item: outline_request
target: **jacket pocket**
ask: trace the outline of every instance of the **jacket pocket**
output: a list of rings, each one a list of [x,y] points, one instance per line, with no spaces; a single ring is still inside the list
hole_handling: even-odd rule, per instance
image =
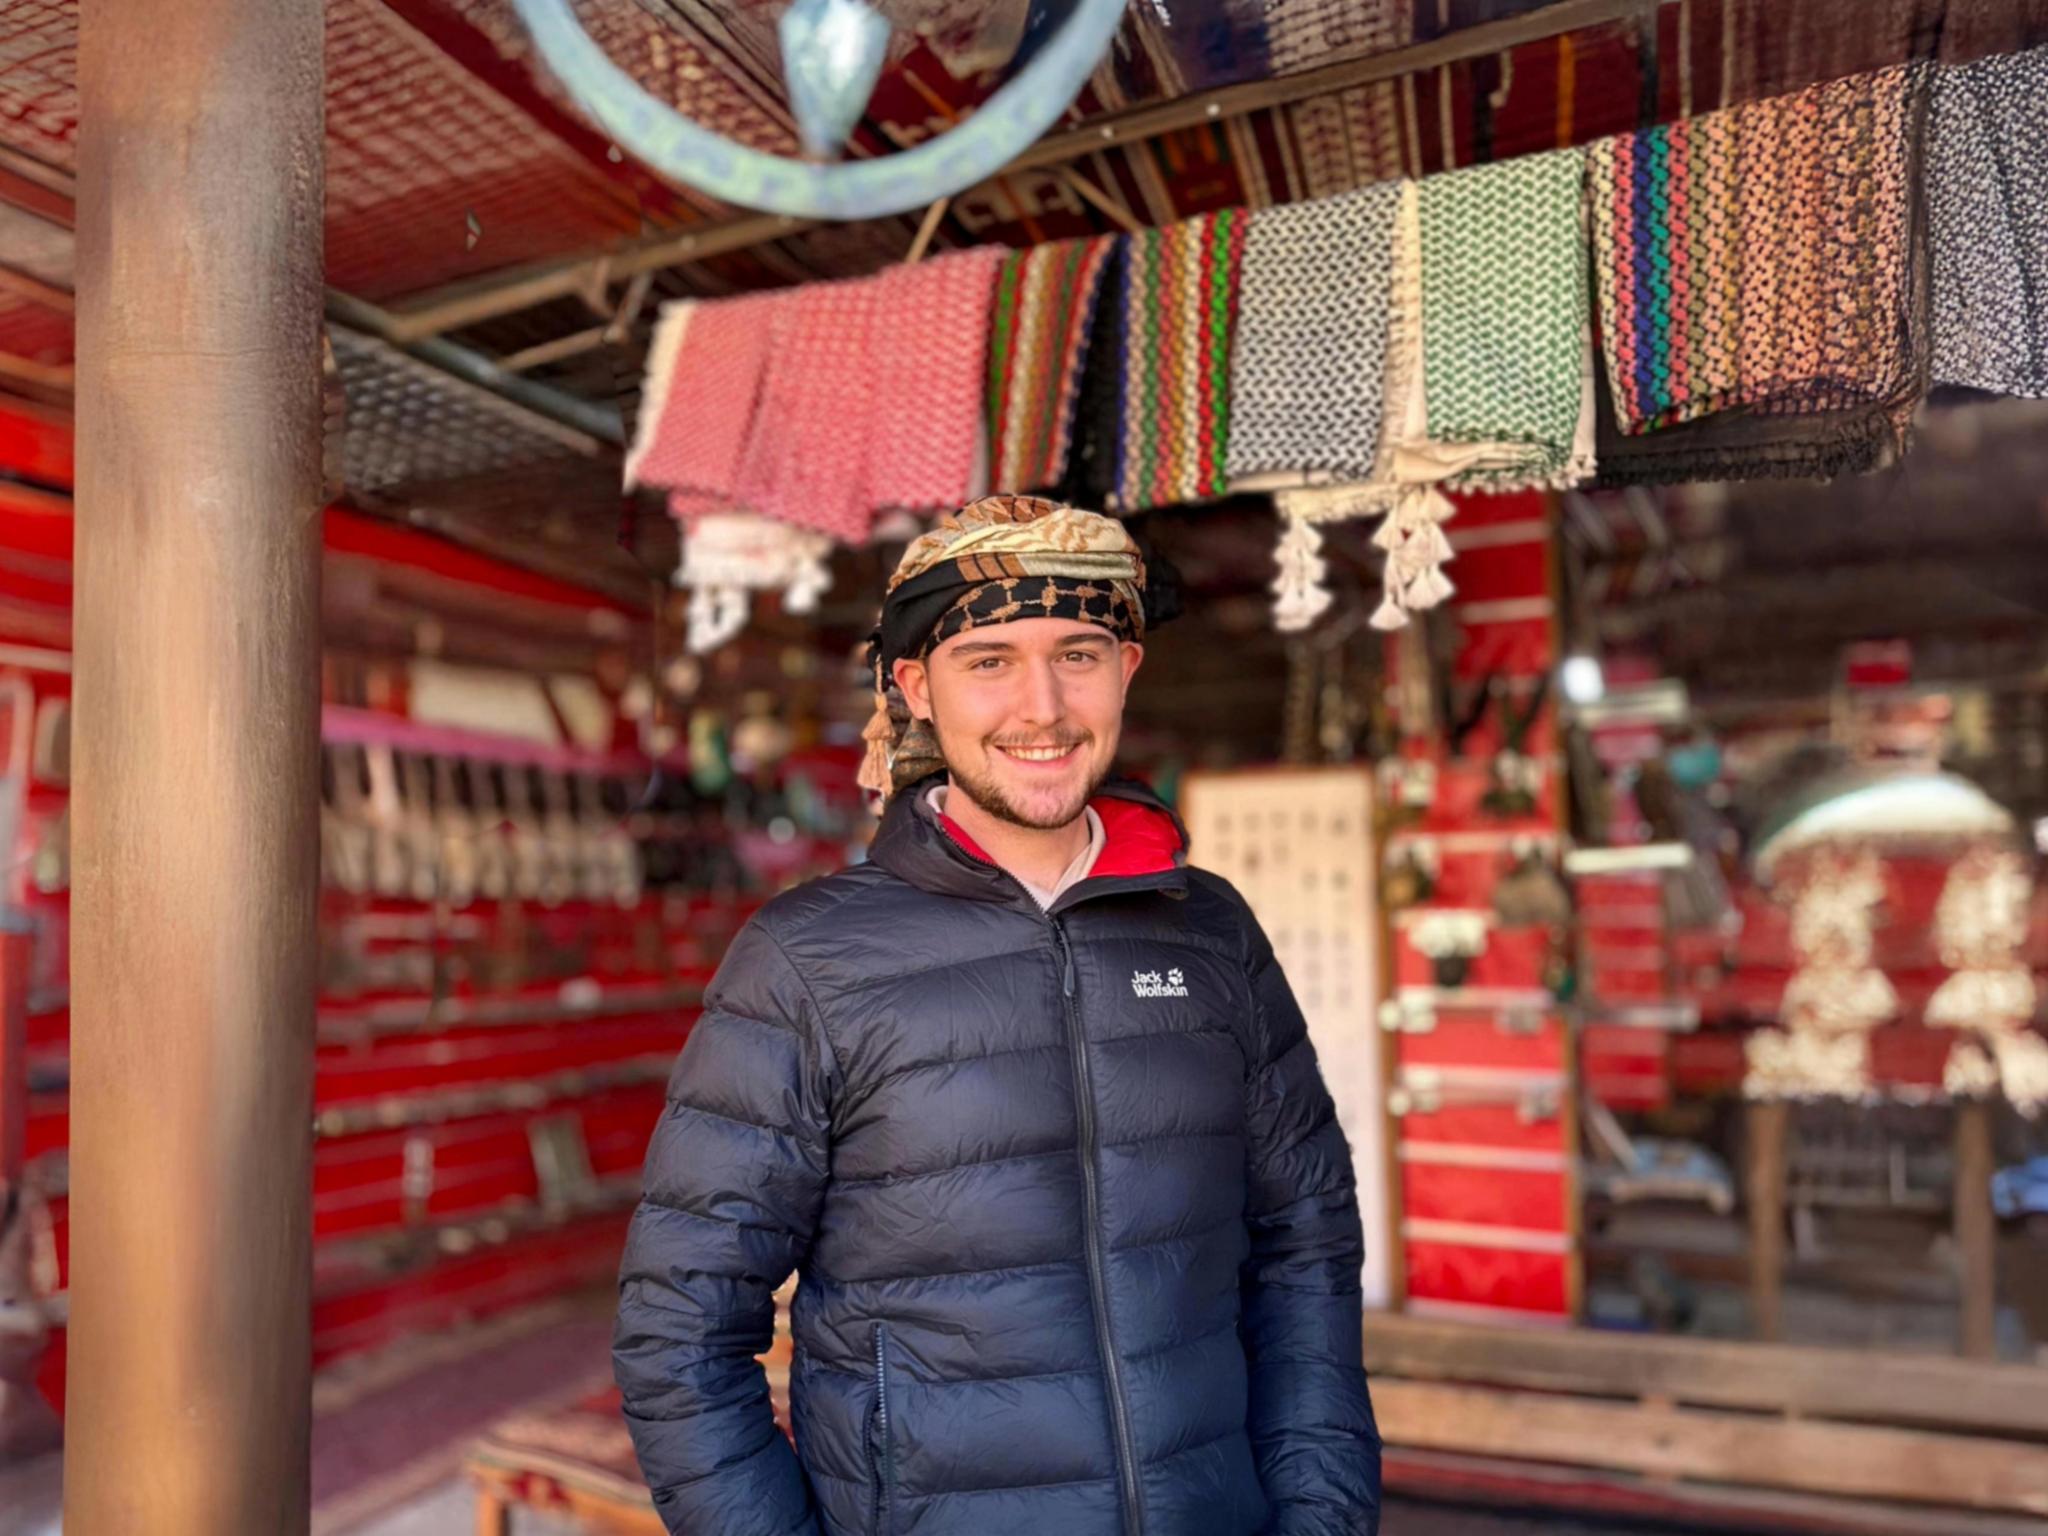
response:
[[[871,1529],[873,1536],[890,1536],[892,1526],[891,1503],[893,1488],[893,1430],[888,1377],[886,1325],[878,1321],[872,1327],[872,1361],[874,1396],[869,1419],[867,1447],[873,1486]]]

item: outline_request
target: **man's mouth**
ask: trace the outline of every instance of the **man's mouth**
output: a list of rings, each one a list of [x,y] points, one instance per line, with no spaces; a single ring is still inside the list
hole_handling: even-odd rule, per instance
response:
[[[1029,745],[996,745],[995,750],[1016,761],[1037,765],[1052,765],[1068,761],[1079,749],[1082,743],[1074,742],[1069,744]]]

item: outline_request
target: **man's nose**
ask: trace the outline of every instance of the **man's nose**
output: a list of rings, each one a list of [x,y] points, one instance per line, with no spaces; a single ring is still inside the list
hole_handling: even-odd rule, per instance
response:
[[[1025,673],[1025,685],[1019,706],[1020,718],[1027,723],[1038,725],[1050,725],[1061,719],[1063,714],[1063,700],[1057,671],[1049,661],[1029,664]]]

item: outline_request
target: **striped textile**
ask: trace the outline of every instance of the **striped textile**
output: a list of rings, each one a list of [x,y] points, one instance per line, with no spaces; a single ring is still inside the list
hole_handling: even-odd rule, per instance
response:
[[[1234,208],[1128,237],[1118,300],[1122,339],[1112,506],[1120,512],[1223,495],[1230,424],[1230,364],[1247,214]]]
[[[1760,415],[1808,415],[1911,402],[1924,358],[1914,303],[1912,213],[1919,66],[1904,65],[1602,141],[1588,150],[1590,201],[1604,357],[1616,420],[1625,434],[1648,433],[1740,407]]]
[[[997,492],[1019,492],[1056,486],[1066,473],[1079,383],[1087,361],[1092,323],[1101,286],[1117,236],[1039,245],[1006,255],[996,282],[985,404],[991,458],[989,484]]]

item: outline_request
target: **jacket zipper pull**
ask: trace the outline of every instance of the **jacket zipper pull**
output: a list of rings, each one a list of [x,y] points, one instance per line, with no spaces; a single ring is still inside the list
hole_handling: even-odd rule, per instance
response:
[[[1075,985],[1072,952],[1063,930],[1056,922],[1053,929],[1060,951],[1062,963],[1062,982],[1063,996],[1070,999],[1074,996]]]

